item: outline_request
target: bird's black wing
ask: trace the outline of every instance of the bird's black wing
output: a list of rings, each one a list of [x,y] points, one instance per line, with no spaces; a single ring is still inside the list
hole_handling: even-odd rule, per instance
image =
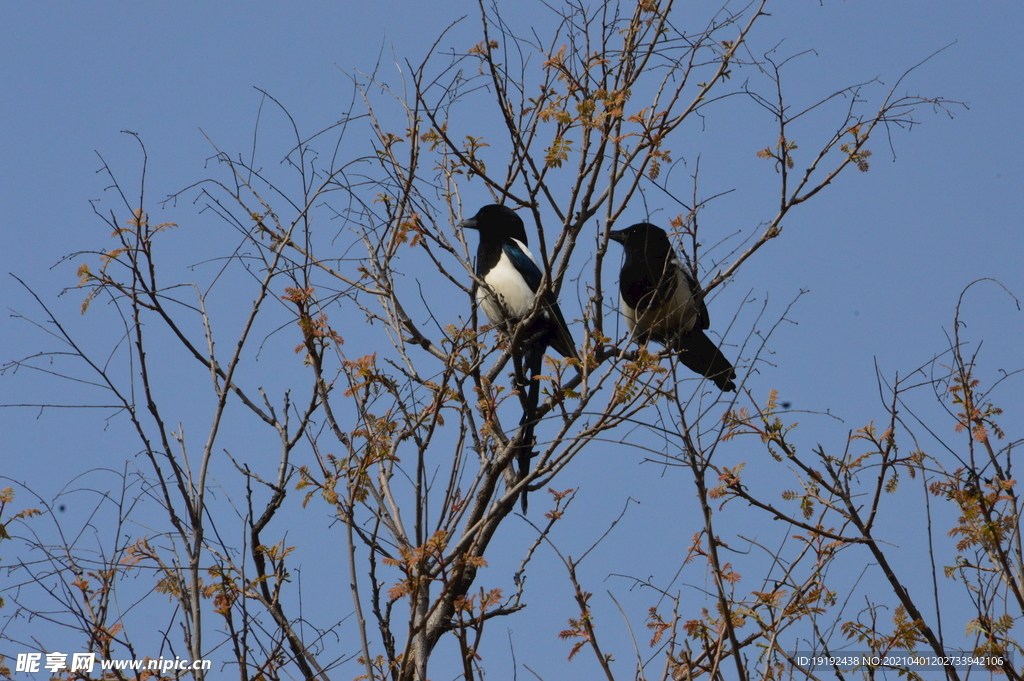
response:
[[[553,293],[549,292],[545,298],[547,305],[546,311],[550,316],[549,320],[552,326],[552,334],[549,341],[550,347],[559,353],[562,357],[575,359],[579,358],[574,342]]]
[[[689,289],[695,313],[695,320],[694,329],[705,330],[710,328],[710,323],[709,314],[703,296],[701,295],[702,291],[700,284],[685,266],[673,255],[671,263],[683,277]]]
[[[578,359],[578,355],[572,337],[553,293],[549,291],[544,296],[545,306],[535,323],[534,330],[547,330],[547,333],[539,334],[527,332],[527,336],[535,336],[534,341],[549,346],[564,357]],[[538,265],[522,250],[515,245],[507,243],[503,245],[503,250],[521,274],[530,288],[535,292],[540,288],[542,273]],[[543,354],[543,348],[539,351]]]
[[[502,243],[502,249],[513,265],[523,278],[532,291],[536,292],[540,285],[542,277],[542,273],[537,263],[515,242],[506,241]]]
[[[736,376],[734,368],[714,343],[704,332],[710,325],[709,315],[700,285],[689,271],[674,256],[671,262],[685,280],[690,292],[695,315],[694,325],[690,331],[679,335],[674,344],[675,349],[679,351],[679,359],[687,368],[712,380],[721,391],[735,391],[733,380]]]

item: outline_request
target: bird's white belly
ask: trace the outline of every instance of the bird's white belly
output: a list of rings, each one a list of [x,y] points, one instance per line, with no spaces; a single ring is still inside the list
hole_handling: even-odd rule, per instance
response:
[[[477,292],[477,300],[491,324],[499,324],[509,319],[518,319],[526,315],[532,308],[534,300],[534,293],[506,255],[502,253],[499,261],[483,279],[496,294],[501,303],[495,300],[495,295],[480,286]]]

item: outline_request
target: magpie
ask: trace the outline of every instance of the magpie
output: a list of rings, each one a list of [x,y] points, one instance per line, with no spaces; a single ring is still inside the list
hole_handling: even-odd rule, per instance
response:
[[[476,276],[488,286],[477,287],[476,300],[491,324],[501,329],[511,338],[515,332],[517,324],[527,317],[533,308],[542,277],[542,271],[530,251],[523,221],[514,211],[503,205],[492,204],[482,207],[474,216],[459,223],[458,229],[476,229],[480,236],[475,268]],[[523,403],[523,415],[519,426],[526,426],[521,448],[517,456],[518,472],[520,481],[528,472],[533,442],[534,416],[539,400],[539,381],[545,350],[549,347],[565,358],[579,359],[574,343],[552,291],[543,292],[543,306],[533,320],[520,333],[520,342],[510,350],[516,367],[517,383],[530,382]],[[523,512],[527,507],[525,490],[521,498]]]
[[[736,374],[731,364],[704,331],[709,328],[709,317],[699,284],[678,259],[664,230],[649,223],[639,223],[622,230],[609,232],[609,237],[623,245],[625,256],[619,282],[621,308],[629,330],[640,344],[653,340],[678,353],[679,359],[687,368],[712,380],[721,391],[734,391]]]

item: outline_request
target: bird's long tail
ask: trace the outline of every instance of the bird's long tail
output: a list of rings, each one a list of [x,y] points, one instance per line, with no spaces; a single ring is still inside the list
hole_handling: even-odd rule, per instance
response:
[[[679,351],[679,359],[688,368],[712,380],[721,391],[732,391],[736,389],[733,380],[737,377],[734,368],[710,338],[702,330],[696,329],[680,339],[675,349]]]
[[[534,455],[533,449],[534,441],[534,431],[536,424],[536,415],[540,393],[540,382],[536,377],[541,374],[543,363],[544,347],[534,347],[524,353],[523,362],[523,378],[526,383],[525,388],[525,398],[523,402],[523,415],[520,422],[520,427],[525,429],[517,455],[517,467],[518,471],[517,482],[523,480],[530,471],[530,460]],[[526,488],[520,496],[522,512],[526,514],[528,506]]]

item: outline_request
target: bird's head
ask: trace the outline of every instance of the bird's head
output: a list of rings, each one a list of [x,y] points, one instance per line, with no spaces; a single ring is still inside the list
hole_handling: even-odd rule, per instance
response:
[[[667,235],[664,230],[650,223],[639,223],[622,230],[617,230],[609,232],[609,238],[622,244],[626,252],[637,256],[644,255],[656,257],[664,257],[672,252],[672,247]]]
[[[525,245],[528,245],[524,222],[514,211],[506,206],[495,204],[483,206],[473,217],[461,221],[457,227],[461,229],[477,229],[481,234],[481,238],[488,238],[501,240],[515,238]]]

